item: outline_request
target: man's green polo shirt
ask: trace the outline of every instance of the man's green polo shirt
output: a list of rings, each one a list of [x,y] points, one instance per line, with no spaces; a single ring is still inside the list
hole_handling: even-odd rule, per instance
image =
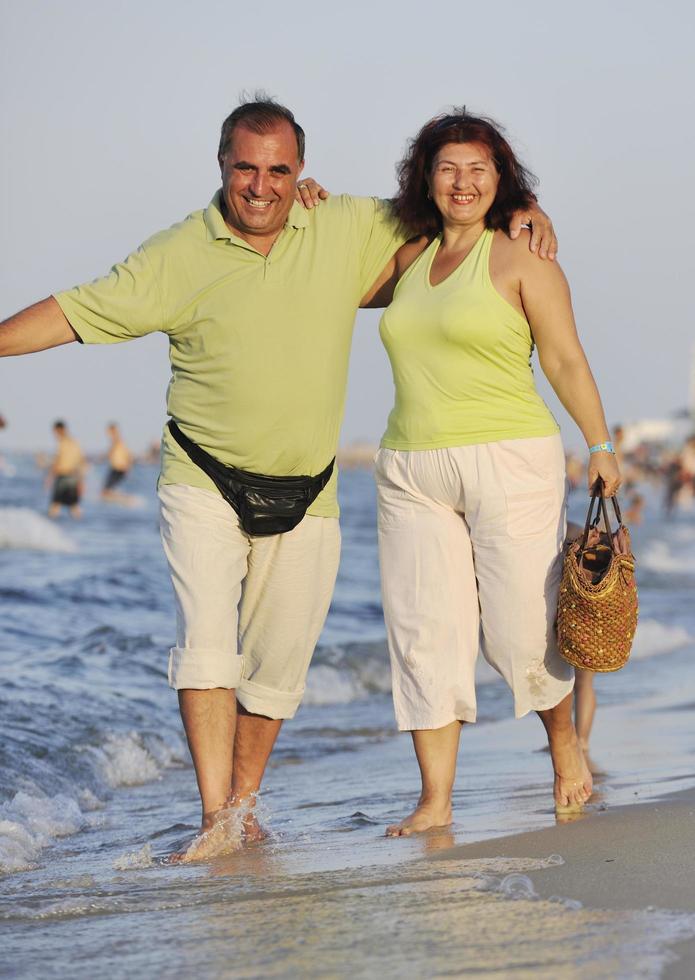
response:
[[[266,258],[230,231],[221,214],[219,191],[208,208],[153,236],[103,278],[56,295],[56,299],[80,339],[86,343],[118,343],[161,330],[169,336],[172,375],[167,394],[167,411],[191,439],[226,464],[269,475],[314,475],[322,471],[335,454],[343,412],[353,324],[359,302],[405,237],[395,227],[386,205],[376,199],[334,196],[309,212],[294,203],[285,227]],[[183,452],[165,427],[163,439],[161,484],[181,483],[214,490],[214,484]],[[338,516],[335,475],[308,512],[320,516]]]

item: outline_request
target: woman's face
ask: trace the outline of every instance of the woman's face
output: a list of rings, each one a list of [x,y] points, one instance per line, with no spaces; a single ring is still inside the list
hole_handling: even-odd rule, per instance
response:
[[[431,196],[442,217],[444,224],[469,226],[483,221],[495,198],[499,181],[498,171],[487,147],[480,143],[448,143],[439,150],[433,162],[429,182]]]

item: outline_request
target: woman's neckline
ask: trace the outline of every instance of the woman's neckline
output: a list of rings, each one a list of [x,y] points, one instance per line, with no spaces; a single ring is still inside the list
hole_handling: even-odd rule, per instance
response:
[[[436,283],[432,283],[431,277],[433,264],[442,244],[443,234],[440,232],[433,241],[434,246],[427,265],[426,274],[426,283],[429,288],[433,290],[443,285],[460,272],[480,244],[489,229],[484,228],[478,237],[473,243],[468,251],[461,260],[443,279]]]

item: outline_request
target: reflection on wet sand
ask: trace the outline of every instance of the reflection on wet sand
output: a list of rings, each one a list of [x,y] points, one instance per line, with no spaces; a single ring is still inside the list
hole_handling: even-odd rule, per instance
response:
[[[178,966],[184,973],[200,968],[203,950],[206,974],[227,966],[235,977],[280,976],[315,977],[408,976],[417,962],[419,975],[513,976],[517,978],[579,978],[589,967],[593,978],[658,977],[666,944],[695,935],[695,917],[680,913],[589,910],[563,898],[539,899],[528,873],[561,865],[561,857],[420,861],[398,866],[364,868],[286,876],[282,870],[282,857],[260,848],[217,861],[208,874],[219,882],[193,918],[185,917],[186,940]],[[422,835],[424,850],[448,845],[447,834]]]

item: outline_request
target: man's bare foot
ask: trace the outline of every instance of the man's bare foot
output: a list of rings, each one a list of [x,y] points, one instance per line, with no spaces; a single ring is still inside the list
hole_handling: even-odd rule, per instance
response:
[[[243,844],[243,815],[238,808],[227,806],[204,816],[200,831],[189,844],[177,852],[172,853],[166,860],[166,864],[178,864],[204,860],[233,852],[239,850]]]
[[[429,802],[420,802],[413,812],[398,824],[390,825],[386,831],[386,836],[394,837],[401,836],[409,836],[415,833],[420,833],[435,828],[449,826],[452,822],[452,811],[451,802],[447,800],[446,804],[437,804]]]
[[[268,839],[270,835],[260,824],[257,817],[253,811],[247,810],[242,817],[242,826],[243,842],[246,844],[253,844],[260,843]]]
[[[590,799],[593,787],[592,776],[575,733],[572,729],[554,734],[549,731],[549,742],[554,771],[554,795],[556,810],[560,812],[579,808]]]
[[[270,835],[260,824],[255,812],[256,799],[255,795],[241,800],[233,800],[223,808],[205,816],[200,831],[189,845],[168,857],[165,863],[188,863],[192,861],[200,861],[236,852],[246,845],[252,845],[265,841]]]
[[[269,838],[270,834],[261,825],[258,818],[258,809],[263,810],[262,802],[259,806],[259,797],[257,791],[251,791],[242,796],[238,795],[233,795],[230,802],[231,806],[237,808],[241,816],[243,843],[248,845],[260,843]]]

